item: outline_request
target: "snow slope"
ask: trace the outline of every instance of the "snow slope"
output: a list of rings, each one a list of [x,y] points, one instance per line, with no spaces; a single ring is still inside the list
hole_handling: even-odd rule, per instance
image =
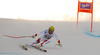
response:
[[[77,30],[76,26],[76,22],[69,22],[53,21],[38,21],[26,20],[22,20],[6,19],[0,19],[0,55],[100,55],[100,39],[99,35],[100,37],[100,32],[99,27],[100,29],[100,23],[96,23],[95,21],[94,26],[96,27],[93,27],[93,31],[91,34],[90,29],[90,27],[89,22],[79,22],[79,29]],[[29,43],[34,41],[41,36],[41,35],[37,37],[34,39],[29,37],[21,38],[12,38],[4,36],[2,35],[9,35],[17,37],[19,36],[23,36],[34,35],[34,34],[44,30],[48,28],[50,26],[54,26],[56,28],[55,32],[60,40],[61,40],[61,42],[63,46],[64,47],[59,47],[54,45],[58,43],[57,42],[55,38],[50,39],[52,40],[50,44],[48,44],[41,48],[48,50],[47,51],[49,52],[42,52],[31,47],[28,48],[28,51],[23,50],[20,46],[20,44],[22,44]],[[97,37],[93,35],[98,35],[98,37]],[[85,33],[90,33],[90,35],[88,34]]]

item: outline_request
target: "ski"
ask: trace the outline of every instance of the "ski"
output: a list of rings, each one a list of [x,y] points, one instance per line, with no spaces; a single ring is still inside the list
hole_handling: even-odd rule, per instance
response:
[[[22,49],[23,48],[25,50],[29,50],[27,48],[22,45],[20,45]]]
[[[32,45],[30,45],[36,49],[41,50],[39,51],[47,52],[47,50],[42,49]]]

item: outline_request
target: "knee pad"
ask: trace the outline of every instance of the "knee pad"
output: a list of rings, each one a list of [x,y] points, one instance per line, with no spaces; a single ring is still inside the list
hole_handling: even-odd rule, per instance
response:
[[[36,43],[40,43],[40,37],[37,41],[36,39]]]

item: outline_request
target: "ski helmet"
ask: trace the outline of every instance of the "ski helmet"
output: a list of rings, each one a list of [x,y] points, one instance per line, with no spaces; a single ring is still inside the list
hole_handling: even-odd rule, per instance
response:
[[[49,27],[49,31],[50,31],[54,32],[55,28],[52,26]]]

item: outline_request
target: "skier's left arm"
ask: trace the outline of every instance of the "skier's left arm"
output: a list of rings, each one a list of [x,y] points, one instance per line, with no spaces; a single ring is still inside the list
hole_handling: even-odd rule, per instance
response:
[[[59,38],[58,38],[56,34],[54,34],[54,37],[57,39],[58,43],[59,46],[62,47],[62,45]]]

